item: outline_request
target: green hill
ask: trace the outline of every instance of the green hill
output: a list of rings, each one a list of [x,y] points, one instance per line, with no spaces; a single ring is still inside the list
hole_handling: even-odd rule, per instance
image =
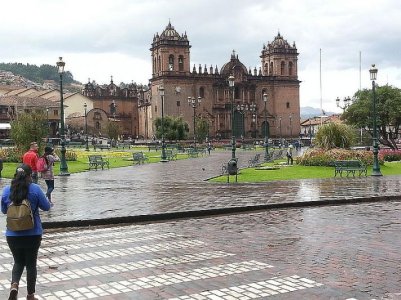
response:
[[[19,75],[24,77],[29,80],[42,84],[46,80],[53,80],[58,83],[59,77],[57,67],[55,66],[44,64],[38,67],[38,66],[30,64],[14,63],[0,63],[0,70],[12,72],[15,75]],[[73,80],[73,76],[71,72],[68,71],[63,74],[63,83],[68,85],[72,83],[81,83]]]

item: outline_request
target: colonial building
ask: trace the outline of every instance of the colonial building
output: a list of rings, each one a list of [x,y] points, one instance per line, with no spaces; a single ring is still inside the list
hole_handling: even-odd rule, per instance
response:
[[[132,83],[127,86],[117,86],[113,81],[112,76],[111,78],[110,84],[101,86],[89,81],[84,87],[82,94],[87,97],[93,100],[93,104],[94,108],[102,110],[106,113],[108,119],[119,123],[122,135],[135,137],[139,135],[138,106],[138,86],[134,83]]]
[[[160,87],[164,87],[164,115],[177,116],[182,116],[189,125],[191,134],[193,130],[193,118],[205,118],[209,124],[209,137],[214,138],[231,138],[231,103],[234,102],[234,110],[233,127],[235,136],[248,138],[255,137],[263,137],[266,127],[270,138],[284,138],[299,137],[300,131],[300,113],[298,67],[298,54],[295,43],[291,45],[279,34],[270,42],[263,46],[260,56],[262,66],[258,69],[247,69],[238,56],[233,50],[229,61],[220,68],[205,65],[191,68],[190,51],[191,46],[186,33],[180,35],[173,27],[170,22],[161,34],[155,34],[150,48],[152,59],[152,77],[150,81],[150,91],[139,92],[139,135],[150,137],[154,134],[153,122],[157,117],[161,117],[162,109],[162,98],[159,92]],[[188,103],[188,97],[201,98],[201,103],[195,110]],[[228,79],[231,75],[235,77],[234,88],[230,89]],[[251,113],[246,108],[255,107],[255,112]],[[263,94],[267,94],[267,102],[264,101]]]

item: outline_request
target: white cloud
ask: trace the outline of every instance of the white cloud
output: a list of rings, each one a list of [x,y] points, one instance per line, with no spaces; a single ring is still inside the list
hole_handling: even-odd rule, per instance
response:
[[[2,17],[0,58],[2,62],[19,62],[37,64],[55,64],[59,56],[64,56],[66,67],[79,81],[86,82],[88,77],[102,83],[109,82],[111,74],[116,81],[147,83],[151,75],[151,58],[149,50],[154,34],[163,31],[169,20],[179,33],[186,32],[191,44],[191,63],[220,67],[229,60],[231,52],[235,48],[241,61],[249,68],[259,67],[262,45],[272,40],[278,31],[291,43],[295,40],[299,53],[299,78],[302,82],[300,94],[301,106],[320,107],[319,49],[322,49],[322,104],[326,111],[340,111],[335,106],[335,97],[351,96],[359,87],[359,51],[362,53],[361,88],[370,88],[369,71],[371,63],[375,63],[379,70],[378,84],[390,84],[401,87],[401,68],[399,64],[401,54],[401,7],[397,0],[372,1],[344,0],[333,1],[303,0],[258,1],[224,0],[217,1],[205,0],[116,0],[112,1],[100,0],[33,0],[27,1],[15,0],[2,3]]]

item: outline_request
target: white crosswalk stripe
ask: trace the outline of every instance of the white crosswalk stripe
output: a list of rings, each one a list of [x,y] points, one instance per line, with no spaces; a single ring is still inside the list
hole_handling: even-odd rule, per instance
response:
[[[69,270],[64,272],[56,272],[48,274],[39,275],[37,281],[38,284],[45,284],[51,282],[57,282],[87,277],[97,275],[103,275],[115,273],[126,272],[142,269],[159,267],[177,264],[180,264],[192,262],[198,262],[203,260],[207,260],[233,256],[234,254],[217,251],[211,251],[213,252],[208,252],[184,255],[175,257],[166,257],[126,263],[107,265],[102,265],[94,267],[90,267],[86,268]],[[3,290],[8,289],[9,285],[8,280],[3,287],[0,282],[0,291]],[[21,280],[19,286],[22,287],[26,286],[25,280]]]
[[[292,292],[303,289],[322,286],[322,284],[308,279],[295,275],[287,277],[274,277],[268,280],[247,284],[215,290],[206,291],[196,294],[187,295],[168,299],[169,300],[203,300],[212,299],[216,300],[239,299],[254,299]]]
[[[67,299],[66,296],[72,297],[69,299],[91,299],[97,297],[113,295],[137,291],[143,289],[165,286],[187,282],[196,280],[207,279],[241,273],[254,271],[272,267],[270,265],[256,261],[245,261],[237,263],[219,265],[211,267],[199,268],[184,272],[172,273],[167,273],[160,275],[151,276],[125,280],[123,281],[109,282],[104,284],[88,286],[83,288],[70,289],[65,291],[57,291],[41,295],[45,299]]]
[[[215,299],[217,300],[266,298],[271,296],[320,287],[324,284],[307,278],[295,275],[278,277],[267,270],[272,270],[273,266],[267,262],[262,262],[255,259],[247,259],[221,250],[200,240],[191,239],[176,233],[157,230],[157,224],[144,226],[123,226],[49,233],[44,236],[38,262],[37,297],[41,300],[81,300],[105,297],[109,299],[118,299],[124,294],[125,299],[141,299],[145,295],[145,299],[152,299],[152,291],[161,292],[171,286],[174,292],[165,297],[157,296],[156,299],[185,300]],[[0,255],[0,278],[0,299],[3,292],[7,293],[10,285],[9,277],[12,266],[12,258],[7,250],[8,256]],[[25,279],[20,281],[20,288],[26,287]],[[8,249],[7,245],[0,245],[0,249]]]

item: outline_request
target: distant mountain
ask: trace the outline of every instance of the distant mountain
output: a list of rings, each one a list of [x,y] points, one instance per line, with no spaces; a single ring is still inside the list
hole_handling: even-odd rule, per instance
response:
[[[312,117],[321,116],[322,114],[321,109],[319,108],[315,108],[307,106],[308,107],[301,107],[300,109],[300,113],[301,119],[307,119]],[[325,115],[332,115],[337,113],[324,111]]]

